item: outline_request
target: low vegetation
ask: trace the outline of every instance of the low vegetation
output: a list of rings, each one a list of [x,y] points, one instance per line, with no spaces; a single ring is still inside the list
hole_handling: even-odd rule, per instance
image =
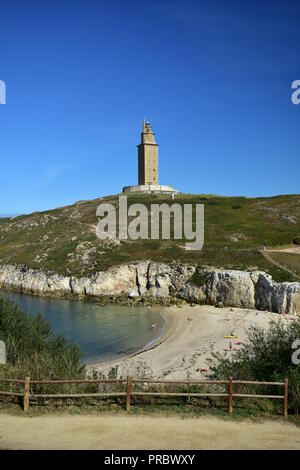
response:
[[[39,212],[10,219],[0,219],[0,263],[24,265],[66,275],[85,276],[107,268],[113,265],[148,259],[161,262],[179,261],[207,267],[211,266],[228,269],[259,269],[268,272],[278,281],[293,281],[293,267],[290,273],[266,259],[261,251],[265,240],[270,248],[292,245],[299,238],[300,228],[300,195],[280,196],[265,198],[227,197],[211,195],[192,195],[184,194],[176,196],[174,202],[167,195],[145,195],[129,194],[128,205],[139,202],[145,204],[149,210],[151,203],[205,204],[205,239],[204,248],[199,251],[187,251],[184,247],[185,240],[128,240],[120,242],[116,240],[101,241],[96,236],[96,209],[101,202],[110,202],[118,209],[118,195],[90,201],[81,201],[73,205],[43,212]]]
[[[2,377],[17,378],[24,379],[25,376],[30,376],[32,380],[51,379],[63,379],[80,378],[84,377],[85,372],[82,364],[83,354],[80,348],[75,344],[68,342],[64,335],[53,333],[50,325],[45,319],[42,314],[35,316],[23,311],[21,307],[6,299],[0,297],[0,339],[5,341],[7,356],[7,364],[1,366],[0,372]]]
[[[291,253],[276,251],[272,251],[274,252],[269,252],[268,254],[274,261],[279,263],[282,266],[293,271],[298,277],[298,281],[299,283],[300,271],[300,254]]]
[[[300,320],[297,319],[285,326],[282,321],[275,321],[271,322],[269,329],[265,330],[260,328],[255,329],[249,333],[248,340],[241,349],[233,351],[230,360],[226,354],[217,353],[213,353],[210,368],[213,373],[214,378],[218,379],[232,377],[237,380],[278,381],[283,381],[287,377],[289,381],[289,408],[291,412],[298,414],[300,409],[300,364],[294,364],[292,360],[293,353],[295,353],[295,358],[299,363],[300,357],[300,348],[299,344],[300,334]],[[256,389],[264,394],[278,394],[278,387],[271,387],[261,386]],[[243,393],[247,393],[248,386],[243,385]],[[292,344],[298,340],[296,349],[293,349]],[[249,388],[248,393],[253,393],[253,385],[250,392]]]

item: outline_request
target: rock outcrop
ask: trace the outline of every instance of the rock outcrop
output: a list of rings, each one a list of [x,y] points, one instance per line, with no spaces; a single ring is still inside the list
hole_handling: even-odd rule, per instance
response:
[[[221,271],[217,270],[212,272],[207,276],[206,287],[206,301],[210,304],[214,304],[221,302],[226,306],[235,306],[252,309],[256,306],[255,297],[255,283],[254,283],[250,272],[238,271]]]
[[[68,296],[104,298],[117,301],[126,298],[137,302],[144,299],[156,301],[183,299],[189,302],[216,305],[233,306],[254,309],[300,314],[300,283],[276,283],[268,274],[259,271],[247,272],[235,270],[201,269],[194,266],[176,263],[166,264],[149,261],[143,261],[126,265],[115,266],[105,271],[97,273],[90,277],[79,278],[54,274],[48,274],[40,270],[32,269],[22,266],[0,265],[0,287],[9,290],[16,290],[26,293],[47,296]],[[203,279],[203,285],[195,285],[193,276],[196,272],[196,279]]]

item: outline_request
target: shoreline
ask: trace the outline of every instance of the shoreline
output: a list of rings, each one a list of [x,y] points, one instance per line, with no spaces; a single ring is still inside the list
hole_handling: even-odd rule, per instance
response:
[[[80,301],[89,303],[93,303],[100,306],[115,305],[119,305],[127,307],[133,306],[136,307],[144,307],[159,308],[180,305],[184,305],[189,301],[181,298],[172,296],[164,297],[151,297],[131,298],[128,294],[118,295],[110,294],[112,295],[99,295],[81,294],[71,293],[66,291],[62,292],[43,292],[24,289],[20,287],[4,287],[0,285],[0,296],[2,291],[8,293],[14,293],[37,298],[60,300],[69,300]]]
[[[111,363],[112,367],[116,362],[123,361],[136,357],[146,352],[150,351],[163,344],[167,340],[171,333],[174,322],[174,318],[169,311],[166,310],[170,307],[164,307],[164,311],[158,313],[165,319],[165,323],[163,327],[163,333],[157,337],[153,342],[147,343],[144,347],[133,353],[128,354],[123,356],[118,359],[114,359],[106,361],[100,362],[95,362],[90,364],[86,364],[86,368],[87,372],[89,372],[98,368],[104,363],[108,367]]]
[[[90,368],[102,361],[113,361],[136,355],[154,347],[165,339],[165,335],[168,330],[168,315],[161,306],[130,306],[112,303],[101,306],[92,302],[85,302],[67,299],[50,299],[50,303],[44,303],[45,298],[0,289],[0,299],[7,299],[22,307],[24,311],[29,311],[33,316],[41,311],[48,322],[52,324],[53,332],[63,333],[70,342],[74,342],[80,346],[84,355],[81,364],[86,367]],[[106,329],[112,337],[113,347],[110,341],[106,340],[105,333]],[[138,323],[133,322],[132,315],[137,318]],[[100,329],[93,332],[93,328],[99,328],[98,322],[100,321]],[[156,328],[151,330],[151,324],[156,323]],[[85,325],[87,316],[90,324]],[[131,339],[126,339],[128,334]],[[101,325],[105,327],[104,331]],[[69,334],[71,329],[73,333]],[[63,317],[67,318],[66,322]],[[120,348],[120,340],[122,345]]]
[[[231,342],[233,350],[239,349],[246,340],[250,330],[257,327],[268,328],[270,321],[275,319],[290,322],[296,318],[292,315],[279,315],[278,313],[230,307],[220,308],[204,305],[203,306],[167,307],[163,312],[168,318],[165,334],[149,348],[117,360],[98,362],[87,368],[87,372],[96,370],[106,374],[114,367],[118,367],[118,377],[124,377],[128,375],[138,378],[150,378],[172,380],[204,379],[209,377],[211,373],[208,359],[216,352],[230,356],[231,352],[229,343]],[[226,338],[233,330],[238,338],[232,339]]]

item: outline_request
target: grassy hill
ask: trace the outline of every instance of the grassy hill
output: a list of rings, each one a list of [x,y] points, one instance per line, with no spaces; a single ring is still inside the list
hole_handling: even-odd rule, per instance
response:
[[[291,246],[295,237],[300,235],[300,195],[289,195],[264,198],[226,197],[207,195],[178,195],[173,202],[169,196],[157,195],[141,195],[133,194],[128,196],[128,204],[141,202],[149,207],[151,203],[201,203],[205,205],[205,243],[202,251],[188,251],[184,249],[185,240],[166,240],[110,241],[102,241],[97,238],[95,231],[97,222],[96,209],[101,202],[109,202],[118,205],[118,195],[90,201],[80,201],[72,205],[43,212],[38,212],[9,219],[0,219],[0,263],[22,264],[35,268],[41,268],[63,274],[71,274],[79,276],[85,276],[113,265],[137,260],[150,259],[162,262],[178,261],[189,262],[202,266],[209,266],[238,269],[261,269],[271,273],[276,281],[296,280],[296,274],[300,275],[300,254],[284,255],[282,265],[279,260],[280,253],[269,252],[270,259],[266,259],[261,252],[265,239],[270,247],[277,248]],[[277,265],[272,263],[271,256],[276,257]]]

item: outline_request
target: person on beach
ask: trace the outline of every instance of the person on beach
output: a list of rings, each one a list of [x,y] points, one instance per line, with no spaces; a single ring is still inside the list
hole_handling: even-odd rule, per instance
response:
[[[229,350],[232,351],[232,343],[230,340],[229,345]]]

